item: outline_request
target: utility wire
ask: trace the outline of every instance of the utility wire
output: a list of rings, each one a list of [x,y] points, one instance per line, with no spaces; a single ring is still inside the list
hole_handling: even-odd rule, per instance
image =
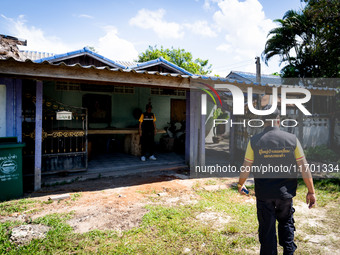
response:
[[[221,69],[226,70],[230,69],[229,70],[242,67],[247,66],[249,66],[250,65],[252,61],[247,61],[249,62],[245,62],[248,64],[237,65],[227,66],[222,67],[224,66],[213,68],[216,70],[223,70]]]

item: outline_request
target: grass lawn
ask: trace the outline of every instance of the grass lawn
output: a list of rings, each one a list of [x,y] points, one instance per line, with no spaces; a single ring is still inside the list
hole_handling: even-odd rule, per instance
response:
[[[17,246],[10,241],[11,229],[24,223],[16,221],[0,221],[0,254],[259,254],[259,245],[257,235],[257,222],[255,200],[253,195],[248,197],[240,196],[234,188],[220,189],[213,191],[204,190],[204,186],[224,183],[224,179],[212,179],[207,182],[200,182],[192,187],[192,192],[199,197],[197,203],[188,204],[164,205],[150,204],[146,205],[148,212],[143,216],[141,224],[137,227],[123,232],[94,230],[86,233],[75,233],[67,221],[75,216],[73,212],[62,214],[50,214],[33,220],[33,223],[46,225],[51,227],[45,239],[33,240],[28,244],[23,246]],[[295,219],[297,224],[296,241],[299,248],[295,254],[328,254],[335,254],[340,249],[339,240],[340,235],[339,210],[340,187],[339,180],[315,181],[318,203],[318,207],[307,212],[313,215],[305,216],[304,210],[298,211],[305,199],[306,189],[300,181],[298,193],[294,201],[298,206]],[[24,212],[34,213],[37,207],[44,208],[45,203],[30,198],[0,203],[0,218]],[[308,219],[309,216],[314,220],[312,225]],[[252,194],[254,193],[253,187],[249,187]],[[322,239],[318,236],[331,237]]]

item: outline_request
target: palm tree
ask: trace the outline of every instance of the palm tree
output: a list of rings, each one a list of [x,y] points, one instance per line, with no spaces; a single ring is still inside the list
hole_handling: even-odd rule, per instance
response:
[[[282,77],[317,77],[340,78],[340,4],[339,0],[304,0],[307,4],[303,10],[298,12],[291,10],[285,13],[282,19],[277,19],[278,27],[271,30],[268,34],[268,38],[262,56],[266,65],[273,56],[279,56],[281,63],[285,64],[281,71]]]
[[[262,55],[266,64],[268,64],[269,59],[276,55],[280,56],[280,63],[288,63],[282,70],[283,76],[299,77],[307,73],[304,67],[311,59],[309,56],[313,55],[314,43],[313,29],[310,25],[304,14],[291,10],[286,12],[282,19],[275,20],[275,22],[279,23],[279,27],[272,29],[267,36],[270,37],[266,42],[265,49]]]

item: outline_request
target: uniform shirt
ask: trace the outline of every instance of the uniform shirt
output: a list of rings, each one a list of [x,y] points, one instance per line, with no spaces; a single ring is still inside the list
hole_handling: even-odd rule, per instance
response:
[[[296,137],[296,147],[294,151],[294,155],[297,162],[304,159],[305,157],[304,152],[300,143],[298,139]],[[251,146],[251,142],[249,140],[247,147],[245,155],[245,159],[244,160],[250,163],[253,163],[254,161],[254,152]]]
[[[251,163],[261,171],[261,168],[266,167],[286,167],[285,170],[290,169],[289,172],[262,173],[253,170],[253,172],[255,179],[255,194],[257,198],[264,199],[282,199],[291,198],[296,195],[297,179],[297,171],[296,162],[304,159],[305,158],[303,150],[300,143],[295,135],[282,131],[277,127],[266,127],[263,132],[251,138],[247,146],[245,157],[245,161]]]
[[[142,126],[142,131],[144,134],[147,133],[154,133],[154,122],[156,121],[156,117],[155,116],[152,112],[148,113],[149,112],[144,112],[143,114],[142,112],[139,122],[142,123],[141,128]]]

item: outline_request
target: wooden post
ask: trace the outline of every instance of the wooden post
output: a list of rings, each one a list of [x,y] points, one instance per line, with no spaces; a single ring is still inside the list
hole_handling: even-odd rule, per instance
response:
[[[335,116],[329,115],[328,122],[328,129],[329,131],[328,142],[327,144],[329,148],[332,148],[334,146],[334,142],[335,136],[334,138],[335,122]]]
[[[19,144],[20,143],[22,142],[22,80],[20,79],[16,79],[15,82],[15,116],[16,134]]]
[[[207,106],[206,94],[202,94],[202,92],[198,93],[200,97],[200,100],[197,100],[199,112],[196,114],[200,117],[198,118],[199,122],[199,126],[198,141],[198,165],[203,166],[205,165],[205,131],[206,111],[206,104]],[[203,109],[204,107],[205,109],[205,114],[202,113]]]
[[[296,110],[298,111],[298,120],[297,120],[299,124],[297,125],[299,125],[298,128],[298,139],[300,142],[302,147],[304,147],[303,140],[303,114],[300,110]]]
[[[186,91],[186,120],[185,125],[186,123],[186,128],[185,133],[186,131],[185,142],[185,162],[188,166],[190,163],[190,121],[190,91]]]
[[[6,78],[2,80],[6,86],[6,135],[7,137],[11,137],[15,136],[15,120],[14,115],[15,117],[15,111],[14,88],[13,79]]]
[[[256,81],[257,83],[261,83],[261,70],[260,57],[256,57],[255,60],[256,58]]]
[[[200,109],[199,109],[197,100],[201,99],[200,98],[200,94],[199,92],[191,91],[190,96],[191,97],[190,102],[190,154],[190,168],[192,171],[197,164],[198,162],[197,158],[198,156],[198,127],[198,114],[200,114]]]
[[[36,81],[36,106],[35,127],[35,157],[34,178],[34,190],[36,191],[41,189],[41,171],[42,151],[42,110],[43,104],[42,106],[43,96],[43,82],[41,81]]]
[[[229,146],[230,158],[230,162],[233,163],[234,163],[235,159],[235,127],[233,126],[234,127],[230,127],[230,135]],[[235,120],[233,114],[231,110],[230,115],[230,120],[233,122]]]
[[[6,104],[7,100],[6,97],[6,91],[7,89],[5,84],[3,83],[1,77],[0,79],[0,137],[5,137],[6,135]]]

